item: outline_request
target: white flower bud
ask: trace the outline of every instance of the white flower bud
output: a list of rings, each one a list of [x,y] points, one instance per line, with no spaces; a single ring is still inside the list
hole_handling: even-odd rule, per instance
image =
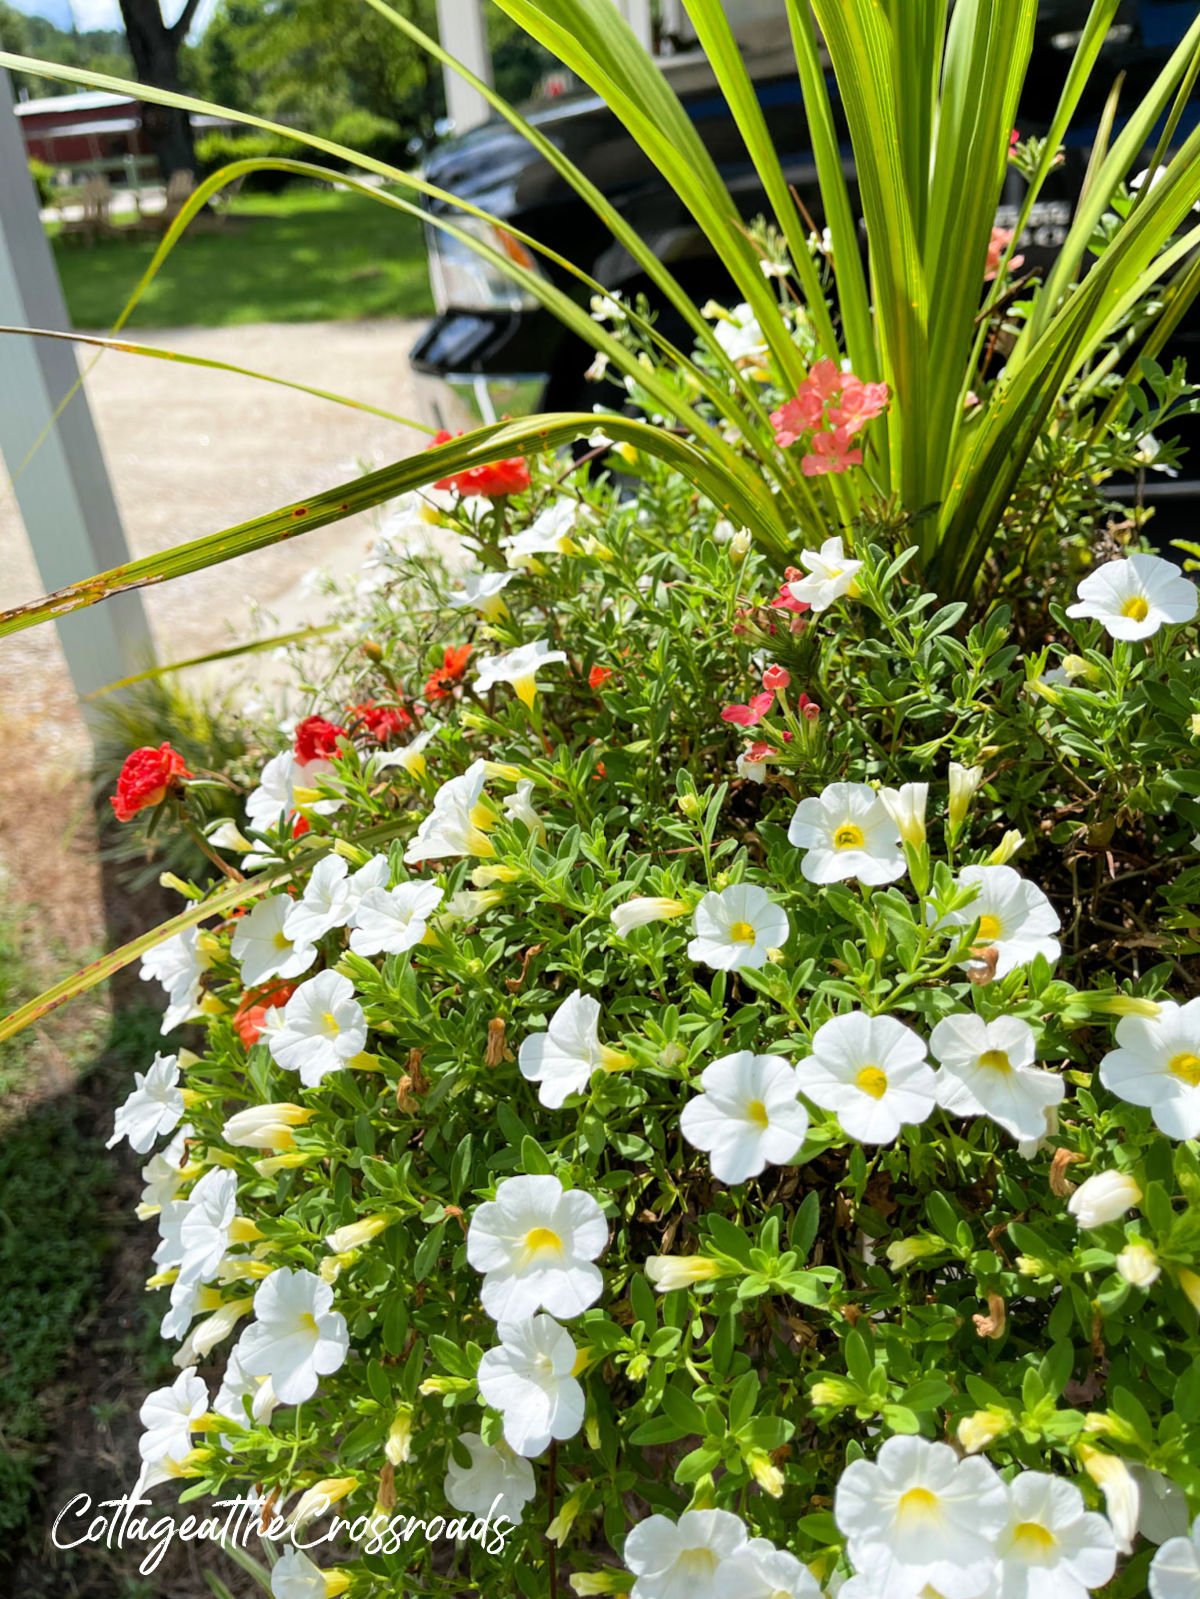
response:
[[[1142,1192],[1136,1182],[1126,1174],[1114,1170],[1094,1174],[1078,1187],[1068,1202],[1068,1210],[1074,1216],[1079,1227],[1085,1229],[1096,1228],[1119,1219],[1142,1199]]]

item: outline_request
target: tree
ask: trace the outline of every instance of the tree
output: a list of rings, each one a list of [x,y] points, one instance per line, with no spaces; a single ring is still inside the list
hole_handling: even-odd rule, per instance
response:
[[[182,92],[180,61],[182,49],[200,0],[186,0],[178,19],[169,26],[162,17],[161,0],[119,0],[130,52],[140,81],[168,91]],[[176,171],[195,171],[196,161],[190,118],[186,112],[170,107],[145,104],[142,113],[142,126],[157,158],[164,179],[169,179]]]

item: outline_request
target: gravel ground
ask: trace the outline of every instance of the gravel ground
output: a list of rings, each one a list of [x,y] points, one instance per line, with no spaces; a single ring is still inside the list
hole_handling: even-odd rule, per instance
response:
[[[117,495],[132,556],[145,555],[222,528],[344,481],[421,447],[422,435],[373,416],[246,378],[106,351],[87,378],[87,391]],[[358,323],[267,324],[221,330],[180,330],[140,336],[140,341],[229,362],[343,393],[407,417],[417,409],[407,357],[421,324],[396,320]],[[374,524],[370,517],[358,517],[240,560],[144,592],[161,661],[185,658],[228,643],[243,629],[247,605],[256,600],[292,622],[299,615],[296,584],[313,565],[345,566],[360,558]],[[36,728],[42,751],[75,764],[87,751],[60,647],[51,628],[43,627],[0,641],[0,702],[6,734],[21,736]],[[6,607],[36,598],[43,590],[7,477],[0,475],[0,602]]]

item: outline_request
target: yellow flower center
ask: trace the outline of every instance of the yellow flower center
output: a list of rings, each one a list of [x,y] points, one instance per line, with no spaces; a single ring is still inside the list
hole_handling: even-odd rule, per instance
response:
[[[1193,1053],[1185,1051],[1174,1055],[1169,1062],[1168,1069],[1171,1075],[1193,1087],[1200,1086],[1200,1057]]]
[[[1012,1071],[1011,1061],[1005,1051],[996,1049],[983,1052],[978,1059],[978,1064],[982,1068],[1002,1073],[1008,1073]]]
[[[862,848],[866,842],[862,829],[853,823],[845,823],[836,829],[833,835],[833,844],[835,849],[841,850]]]
[[[980,943],[994,943],[1001,935],[1001,925],[998,919],[992,915],[984,914],[979,919],[979,929],[978,936]]]
[[[304,1312],[299,1318],[299,1326],[302,1330],[317,1334],[319,1331],[314,1315],[310,1312]]]
[[[769,1125],[768,1113],[764,1103],[756,1099],[747,1104],[745,1113],[746,1119],[762,1130],[766,1130]]]
[[[938,1497],[930,1490],[918,1487],[909,1490],[902,1495],[897,1506],[898,1518],[903,1521],[930,1521],[937,1518],[939,1508]]]
[[[711,1548],[701,1547],[684,1551],[676,1561],[673,1574],[700,1579],[711,1578],[720,1563],[720,1558]]]
[[[1044,1562],[1057,1546],[1058,1541],[1055,1535],[1042,1524],[1035,1522],[1022,1522],[1014,1529],[1012,1541],[1013,1550],[1025,1560],[1033,1562]]]
[[[1132,595],[1124,602],[1121,608],[1121,615],[1139,622],[1145,619],[1148,614],[1149,608],[1148,601],[1142,595]]]
[[[560,1256],[564,1253],[562,1238],[550,1228],[538,1227],[527,1232],[524,1241],[524,1245],[527,1256],[531,1258],[544,1254]]]
[[[326,1032],[331,1035],[335,1036],[340,1033],[340,1027],[332,1011],[326,1011],[323,1015],[322,1019]]]
[[[292,947],[291,942],[280,929],[275,934],[273,940],[273,946],[280,951],[289,951]]]
[[[887,1091],[888,1081],[886,1074],[877,1066],[869,1065],[860,1069],[855,1078],[855,1086],[874,1099],[881,1099]],[[912,1490],[916,1492],[924,1490]]]
[[[729,930],[729,936],[732,942],[742,944],[753,945],[756,941],[756,931],[752,924],[743,921],[733,923]]]

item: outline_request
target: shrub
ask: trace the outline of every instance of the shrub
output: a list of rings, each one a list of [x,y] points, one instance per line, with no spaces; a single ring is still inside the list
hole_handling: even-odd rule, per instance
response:
[[[347,112],[337,119],[329,131],[330,139],[355,151],[382,161],[397,161],[404,157],[406,141],[403,131],[393,120],[360,109]]]
[[[36,159],[30,159],[28,164],[31,178],[37,191],[40,206],[46,207],[54,204],[57,196],[54,181],[54,169],[46,163]]]
[[[874,531],[806,553],[781,586],[753,542],[703,511],[682,479],[626,451],[636,500],[548,462],[490,504],[478,478],[399,506],[346,605],[328,660],[297,657],[299,723],[228,780],[246,793],[242,832],[217,836],[237,880],[197,912],[216,924],[154,953],[177,1021],[203,1019],[204,1043],[164,1058],[117,1119],[144,1151],[173,1136],[146,1172],[182,1377],[163,1403],[223,1417],[146,1444],[147,1463],[221,1499],[257,1484],[285,1524],[332,1503],[343,1520],[329,1591],[608,1593],[673,1591],[650,1575],[684,1512],[714,1597],[760,1579],[796,1596],[890,1560],[889,1595],[1027,1570],[1034,1528],[1087,1545],[1080,1590],[1141,1594],[1155,1547],[1137,1534],[1137,1484],[1169,1507],[1146,1533],[1181,1532],[1200,1492],[1196,1091],[1192,1088],[1191,933],[1170,931],[1178,869],[1200,817],[1187,762],[1200,677],[1193,585],[1135,552],[1088,575],[1073,619],[1032,580],[975,624],[923,591]],[[970,1537],[932,1548],[865,1509],[883,1468],[972,1499]],[[401,1516],[461,1518],[450,1545],[382,1531]],[[411,548],[433,514],[459,545],[448,566]],[[318,1365],[279,1344],[287,1314],[311,1318]],[[501,1491],[516,1531],[467,1534]],[[309,1570],[290,1548],[278,1580]],[[186,780],[162,804],[188,812]]]
[[[234,135],[222,132],[211,132],[196,140],[197,176],[203,180],[224,167],[237,161],[255,159],[296,159],[306,154],[303,145],[287,138],[267,133]],[[278,192],[294,180],[292,173],[264,170],[247,174],[243,187],[261,192]]]

